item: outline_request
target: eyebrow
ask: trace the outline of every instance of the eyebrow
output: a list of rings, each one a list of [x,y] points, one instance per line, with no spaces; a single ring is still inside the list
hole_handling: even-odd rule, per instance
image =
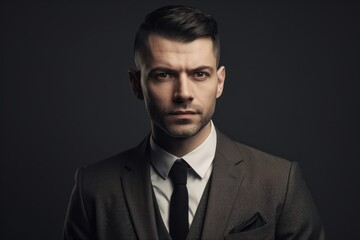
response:
[[[150,76],[156,72],[171,72],[173,73],[178,71],[171,68],[163,67],[157,67],[152,69],[151,69],[148,74],[148,76]],[[189,70],[189,72],[194,72],[203,71],[205,70],[210,71],[211,74],[213,72],[213,68],[209,66],[203,65],[205,66],[200,66],[193,69]]]
[[[212,73],[213,72],[213,68],[209,66],[204,66],[206,65],[202,66],[196,68],[190,71],[193,72],[202,71],[207,70],[211,72]]]

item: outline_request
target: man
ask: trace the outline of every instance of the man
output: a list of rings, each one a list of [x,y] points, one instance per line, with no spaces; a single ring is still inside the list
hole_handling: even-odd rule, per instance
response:
[[[149,14],[139,29],[135,41],[135,62],[138,69],[128,71],[132,89],[135,95],[144,102],[151,120],[151,133],[140,145],[111,158],[78,170],[76,176],[76,182],[70,202],[64,229],[64,239],[248,239],[323,239],[324,235],[320,219],[300,172],[298,165],[233,141],[217,130],[211,120],[215,107],[216,99],[222,95],[225,78],[225,66],[219,66],[220,48],[216,22],[213,17],[196,9],[183,6],[166,6]]]

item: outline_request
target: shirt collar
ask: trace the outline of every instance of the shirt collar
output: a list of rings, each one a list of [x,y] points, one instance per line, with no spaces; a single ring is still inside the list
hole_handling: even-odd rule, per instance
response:
[[[194,171],[202,179],[211,165],[215,155],[217,140],[217,136],[213,122],[211,120],[211,129],[210,133],[206,139],[196,148],[192,151],[181,157]],[[166,151],[160,147],[156,144],[152,137],[150,137],[150,141],[151,153],[150,157],[152,165],[160,176],[164,179],[166,179],[171,168],[175,161],[179,158]]]

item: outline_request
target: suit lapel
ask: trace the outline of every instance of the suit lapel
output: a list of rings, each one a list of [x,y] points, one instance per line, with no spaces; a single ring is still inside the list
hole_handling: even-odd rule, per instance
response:
[[[245,175],[241,167],[242,158],[239,154],[239,152],[232,141],[218,131],[217,130],[218,139],[217,144],[217,148],[215,156],[212,177],[204,226],[202,235],[203,239],[222,239],[225,231],[228,225],[230,215],[231,215],[233,205],[240,186]]]
[[[231,214],[235,199],[238,193],[245,174],[241,166],[243,159],[240,154],[233,141],[232,141],[218,131],[217,132],[218,139],[209,194],[202,236],[203,239],[222,239],[229,224]],[[126,166],[128,172],[123,175],[122,180],[123,188],[125,196],[137,235],[138,239],[158,239],[155,214],[153,204],[152,188],[150,177],[150,162],[148,158],[148,138],[141,143],[141,145],[134,151],[134,155],[129,160]]]
[[[123,189],[136,232],[139,239],[158,239],[157,233],[155,215],[153,206],[152,187],[150,177],[150,162],[148,158],[148,138],[144,141],[143,141],[139,148],[134,151],[134,156],[130,158],[126,166],[128,173],[124,174],[122,178]]]

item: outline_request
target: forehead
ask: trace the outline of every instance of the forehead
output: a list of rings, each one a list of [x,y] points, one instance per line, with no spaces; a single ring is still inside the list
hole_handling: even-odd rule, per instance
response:
[[[211,38],[199,38],[189,42],[183,42],[171,39],[161,36],[157,34],[150,34],[148,38],[148,49],[150,60],[149,65],[158,64],[197,64],[216,65],[216,58],[214,50],[213,42]]]

